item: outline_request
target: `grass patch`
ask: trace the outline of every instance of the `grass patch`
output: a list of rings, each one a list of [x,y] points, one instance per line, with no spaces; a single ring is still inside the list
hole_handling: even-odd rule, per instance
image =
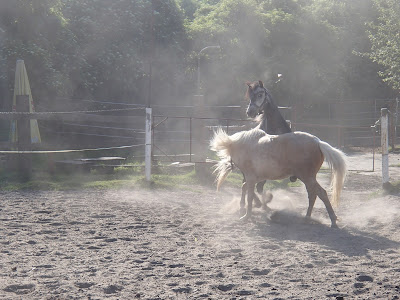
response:
[[[392,183],[389,182],[383,185],[382,188],[375,191],[371,193],[368,197],[370,199],[372,199],[380,197],[387,195],[399,195],[400,193],[400,181],[396,181]]]
[[[173,188],[177,186],[184,185],[190,185],[197,184],[199,183],[199,179],[197,178],[195,170],[193,170],[187,173],[171,175],[169,174],[154,174],[152,177],[153,182],[155,187],[166,188]]]
[[[400,167],[400,164],[390,164],[389,167]]]
[[[377,198],[385,195],[386,192],[383,189],[379,189],[375,191],[370,193],[368,196],[368,198],[369,200]]]
[[[389,183],[389,182],[383,186],[383,193],[385,194],[396,195],[400,193],[400,181],[397,181],[393,183]]]
[[[399,154],[400,153],[400,149],[399,147],[391,148],[393,147],[389,145],[388,152],[391,153]]]
[[[29,181],[25,181],[18,177],[18,174],[0,170],[0,190],[14,191],[21,190],[55,190],[108,189],[131,188],[160,189],[181,189],[195,191],[201,191],[195,188],[201,186],[215,187],[214,181],[215,177],[212,173],[213,170],[203,169],[202,174],[196,172],[194,168],[185,169],[168,167],[164,165],[154,166],[151,182],[147,182],[141,165],[127,168],[123,167],[115,168],[112,173],[107,173],[105,169],[92,170],[90,173],[78,172],[58,172],[51,174],[46,171],[35,168]],[[292,184],[288,179],[275,181],[268,181],[264,189],[272,189],[293,187],[302,185],[299,180]],[[223,185],[241,188],[243,178],[241,172],[232,172],[227,178]]]
[[[173,169],[170,173],[168,168],[160,167],[154,168],[158,172],[152,175],[152,179],[149,184],[146,179],[141,168],[130,168],[118,167],[109,175],[102,170],[93,170],[89,173],[78,172],[72,173],[65,173],[59,172],[52,174],[42,170],[34,170],[30,179],[26,181],[19,177],[16,173],[0,170],[0,190],[12,191],[21,190],[66,190],[89,189],[108,189],[129,188],[140,187],[138,188],[164,189],[187,188],[192,185],[205,184],[198,177],[193,169],[177,173]]]

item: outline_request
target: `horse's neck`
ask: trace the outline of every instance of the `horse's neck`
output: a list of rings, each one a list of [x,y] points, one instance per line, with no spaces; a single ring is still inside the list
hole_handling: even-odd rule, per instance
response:
[[[291,132],[291,130],[285,119],[283,117],[279,111],[278,107],[274,104],[270,103],[265,106],[263,114],[262,120],[259,125],[259,128],[269,134],[281,134]]]

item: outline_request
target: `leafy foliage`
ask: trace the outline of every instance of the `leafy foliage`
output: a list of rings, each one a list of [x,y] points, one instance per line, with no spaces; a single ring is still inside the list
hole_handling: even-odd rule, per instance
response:
[[[195,14],[195,18],[188,27],[196,48],[201,48],[197,43],[222,45],[224,55],[223,62],[217,67],[223,69],[217,82],[212,75],[213,82],[205,83],[211,90],[213,84],[218,87],[223,83],[241,87],[246,80],[263,79],[279,99],[286,99],[286,104],[296,104],[300,101],[315,103],[337,99],[343,99],[351,97],[377,97],[386,92],[376,74],[377,69],[375,64],[356,55],[355,52],[365,49],[368,40],[364,23],[375,15],[370,1],[330,1],[326,0],[310,1],[290,1],[222,0],[214,4],[205,3]],[[277,74],[283,74],[283,81],[277,84]],[[240,90],[234,90],[234,94],[238,94]]]
[[[374,2],[378,10],[379,14],[375,22],[370,23],[369,37],[371,42],[371,50],[366,54],[369,58],[383,67],[379,74],[383,79],[386,82],[395,89],[400,90],[400,2],[393,0],[375,0]]]
[[[3,71],[0,75],[0,95],[8,100],[12,92],[16,59],[25,59],[36,103],[42,104],[56,102],[54,97],[75,98],[92,98],[102,100],[145,104],[148,98],[157,103],[196,94],[199,64],[202,90],[209,103],[237,104],[243,96],[245,81],[262,79],[282,105],[303,103],[309,105],[335,99],[383,97],[390,93],[377,74],[392,88],[399,89],[400,4],[394,0],[266,0],[36,0],[1,0],[0,5],[0,65]],[[220,46],[220,50],[209,49],[199,54],[203,48],[214,45]],[[0,108],[9,110],[6,100]]]
[[[0,3],[0,31],[4,37],[0,46],[0,57],[8,72],[0,78],[6,91],[12,90],[16,59],[23,58],[26,63],[32,87],[39,102],[43,102],[46,98],[54,102],[54,96],[82,98],[123,99],[137,103],[144,102],[148,90],[147,86],[150,60],[153,59],[153,81],[160,84],[161,88],[172,91],[175,79],[173,75],[183,68],[181,57],[184,56],[185,36],[182,12],[175,1],[123,0],[110,1],[106,0],[48,0],[44,1],[24,0],[5,0]],[[151,19],[153,19],[153,35],[151,31]]]
[[[39,96],[43,95],[41,91],[51,95],[58,93],[63,94],[67,93],[64,83],[68,76],[68,71],[66,67],[71,60],[65,52],[65,45],[73,45],[72,34],[65,28],[66,22],[62,15],[61,8],[61,1],[57,0],[47,0],[43,1],[33,0],[28,1],[16,0],[5,0],[0,2],[0,30],[1,34],[0,51],[1,64],[6,72],[3,71],[0,75],[3,89],[11,90],[13,84],[16,61],[18,59],[24,59],[32,79],[31,86],[37,90]]]

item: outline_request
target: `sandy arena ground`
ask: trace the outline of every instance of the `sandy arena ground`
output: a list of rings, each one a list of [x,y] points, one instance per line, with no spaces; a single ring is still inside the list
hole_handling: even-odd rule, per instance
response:
[[[329,218],[321,201],[317,200],[313,214],[314,224],[304,224],[303,219],[308,203],[304,187],[274,191],[274,198],[270,205],[272,212],[256,211],[252,221],[245,223],[238,221],[239,189],[227,188],[217,194],[214,187],[191,186],[186,190],[142,190],[42,192],[0,192],[0,299],[7,299],[400,299],[400,199],[398,195],[383,195],[378,192],[381,186],[378,160],[376,172],[351,171],[345,185],[340,206],[336,211],[340,219],[339,229],[331,229]],[[373,166],[369,154],[349,156],[349,170],[369,170]],[[328,182],[327,174],[321,174],[321,184],[326,187]]]

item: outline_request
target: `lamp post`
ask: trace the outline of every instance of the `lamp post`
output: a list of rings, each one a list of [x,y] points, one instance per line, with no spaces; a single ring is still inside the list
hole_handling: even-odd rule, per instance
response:
[[[200,56],[202,52],[208,49],[219,49],[222,47],[218,46],[207,46],[200,50],[197,55],[198,59],[197,77],[197,89],[199,96],[200,94],[200,62]]]

